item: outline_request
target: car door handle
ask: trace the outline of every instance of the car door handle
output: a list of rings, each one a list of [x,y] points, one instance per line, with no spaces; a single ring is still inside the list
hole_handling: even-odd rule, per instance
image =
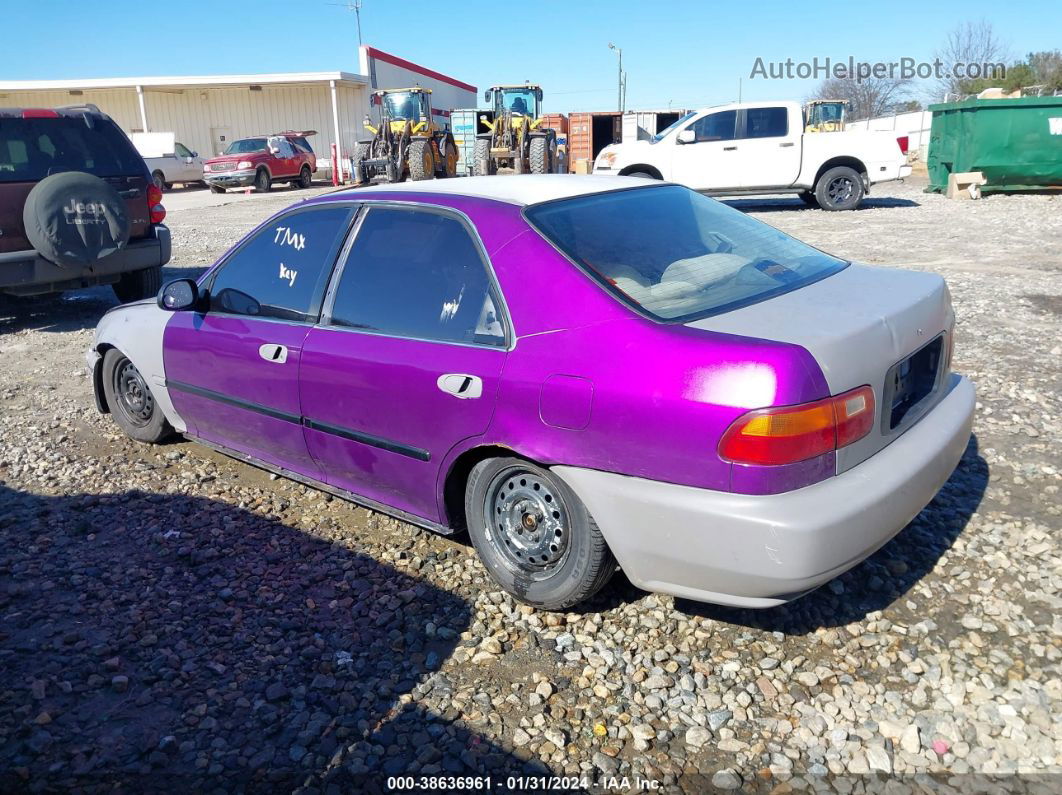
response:
[[[792,147],[794,146],[794,142],[783,142],[778,145],[781,147]]]
[[[260,346],[259,351],[259,355],[266,361],[279,364],[285,363],[287,359],[288,351],[287,347],[283,345],[270,343],[267,343]]]
[[[727,147],[723,147],[723,151],[734,151],[738,148],[735,146],[731,146]]]
[[[440,390],[461,399],[472,399],[482,397],[482,379],[473,375],[454,373],[440,375],[436,382]]]

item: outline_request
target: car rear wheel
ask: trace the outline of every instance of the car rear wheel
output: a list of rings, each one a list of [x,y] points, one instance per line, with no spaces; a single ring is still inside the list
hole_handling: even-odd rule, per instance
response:
[[[161,265],[149,268],[122,274],[119,279],[113,286],[114,293],[120,302],[126,303],[156,296],[161,288]]]
[[[815,197],[819,205],[822,209],[830,211],[851,210],[859,206],[864,196],[865,191],[862,176],[851,167],[839,166],[824,172],[816,184]]]
[[[135,440],[147,443],[158,443],[174,432],[155,400],[145,379],[129,359],[120,351],[112,348],[106,352],[103,363],[103,386],[108,408],[122,431]]]
[[[164,192],[167,188],[164,175],[161,171],[155,171],[152,175],[152,180],[155,186],[160,192]]]
[[[496,458],[485,460],[474,467],[467,482],[465,498],[465,513],[472,542],[492,578],[505,590],[521,601],[546,610],[563,610],[591,597],[607,583],[615,571],[615,561],[602,535],[584,505],[567,485],[548,470],[519,458]]]
[[[212,193],[219,194],[225,193],[225,188],[217,185],[209,185],[210,189]]]
[[[271,178],[267,170],[263,168],[257,171],[254,183],[254,188],[256,192],[264,193],[270,191],[272,182]]]
[[[312,174],[308,166],[303,166],[300,171],[300,175],[297,184],[299,188],[306,189],[311,187],[312,181]]]

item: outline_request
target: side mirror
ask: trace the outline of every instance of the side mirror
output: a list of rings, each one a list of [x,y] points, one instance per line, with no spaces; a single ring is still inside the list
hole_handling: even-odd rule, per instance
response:
[[[489,103],[491,100],[491,92],[489,89],[484,91],[483,96],[483,101]]]
[[[199,155],[200,154],[196,151],[192,151],[191,153],[191,157],[194,158],[198,157]]]
[[[182,311],[194,308],[199,301],[199,293],[197,283],[190,279],[181,279],[167,283],[163,286],[158,295],[157,302],[159,307],[168,311]]]
[[[695,143],[696,139],[696,135],[694,130],[688,128],[680,131],[677,135],[677,143],[682,144],[688,144]]]

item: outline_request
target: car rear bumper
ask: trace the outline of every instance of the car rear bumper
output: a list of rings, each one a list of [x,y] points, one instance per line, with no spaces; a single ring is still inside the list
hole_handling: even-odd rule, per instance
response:
[[[905,164],[901,164],[895,161],[887,161],[889,162],[873,163],[869,164],[867,172],[869,183],[873,184],[901,179],[908,177],[912,172],[912,166]]]
[[[793,600],[855,566],[885,544],[928,504],[951,474],[969,442],[974,406],[974,388],[969,380],[953,375],[946,395],[926,416],[883,450],[857,466],[831,479],[791,492],[760,496],[718,492],[585,469],[557,466],[552,470],[569,484],[588,507],[628,578],[639,587],[695,600],[742,607],[765,608]]]
[[[91,266],[76,268],[56,265],[32,250],[0,254],[0,291],[18,295],[33,295],[80,288],[117,281],[121,274],[167,264],[171,254],[170,230],[164,225],[158,224],[153,227],[152,236],[130,241],[123,249],[98,261]]]
[[[256,177],[256,170],[235,171],[214,173],[210,172],[204,172],[204,181],[209,185],[221,187],[244,187],[253,185]]]

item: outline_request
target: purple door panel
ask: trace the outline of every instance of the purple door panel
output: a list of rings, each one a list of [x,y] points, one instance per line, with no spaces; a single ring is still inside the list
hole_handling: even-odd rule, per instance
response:
[[[450,449],[463,440],[483,433],[490,423],[506,353],[502,349],[404,339],[315,326],[306,338],[301,365],[301,402],[306,421],[306,444],[329,484],[434,521],[441,521],[436,489],[440,465]],[[480,378],[481,396],[466,399],[444,390],[446,375]],[[463,379],[451,387],[460,391]]]
[[[189,428],[205,440],[252,455],[268,463],[320,479],[320,473],[307,450],[300,419],[298,378],[302,347],[310,326],[241,316],[177,312],[167,325],[164,338],[164,361],[170,395],[177,411],[189,420]]]

